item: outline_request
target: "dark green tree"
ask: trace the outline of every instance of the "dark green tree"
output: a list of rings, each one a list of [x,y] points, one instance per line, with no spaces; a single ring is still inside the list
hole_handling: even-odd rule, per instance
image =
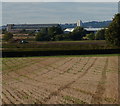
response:
[[[38,41],[49,41],[50,37],[49,39],[49,36],[44,33],[38,32],[35,36],[35,40]]]
[[[70,40],[70,35],[68,34],[59,34],[61,35],[56,35],[55,37],[55,41],[58,41],[67,40],[65,41]]]
[[[106,29],[102,29],[98,31],[97,32],[95,35],[95,39],[98,40],[105,40],[105,33]]]
[[[48,28],[44,27],[46,28],[41,28],[40,31],[41,33],[48,34]]]
[[[20,33],[25,34],[27,33],[26,29],[22,29],[20,32]]]
[[[6,29],[2,29],[2,34],[8,33],[7,32],[7,30]]]
[[[50,36],[50,40],[53,41],[55,40],[55,36],[61,34],[63,34],[63,32],[61,28],[62,27],[57,26],[59,27],[53,27],[55,26],[48,28],[48,35]]]
[[[72,31],[74,32],[70,33],[70,39],[75,40],[82,40],[82,39],[86,34],[86,32],[83,27],[77,27]]]
[[[30,36],[35,36],[35,31],[29,31],[28,34]]]
[[[119,13],[117,14],[116,14],[112,22],[109,26],[107,30],[106,31],[105,36],[106,34],[105,38],[106,36],[106,41],[110,44],[116,46],[120,46],[120,13]]]
[[[64,35],[62,34],[58,35],[55,36],[55,41],[59,41],[64,40]]]
[[[86,37],[88,40],[94,40],[95,38],[95,34],[93,33],[89,33],[91,34],[87,34]]]
[[[3,37],[4,40],[7,41],[11,40],[13,38],[13,34],[9,32],[8,32],[4,34]]]

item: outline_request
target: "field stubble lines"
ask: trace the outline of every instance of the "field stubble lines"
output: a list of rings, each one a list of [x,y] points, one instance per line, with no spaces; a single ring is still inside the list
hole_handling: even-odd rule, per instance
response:
[[[49,65],[54,64],[54,62],[58,62],[58,61],[61,61],[59,59],[56,59],[56,60],[55,59],[52,62],[51,59],[49,57],[50,61],[47,60],[47,61],[41,61],[38,63],[35,64],[33,67],[36,67],[36,69],[33,68],[31,67],[31,71],[33,71],[34,70],[34,72],[36,72],[36,77],[40,75],[41,76],[42,74],[44,74],[52,70],[47,70],[47,68],[46,67],[49,67]],[[39,73],[38,73],[39,70]],[[50,61],[51,61],[51,62]],[[40,73],[40,74],[39,74]]]
[[[76,80],[81,78],[84,77],[84,76],[88,71],[94,64],[97,59],[96,57],[93,62],[94,63],[90,63],[92,64],[86,69],[82,75],[78,76],[75,80],[71,81],[68,83],[62,86],[57,90],[53,92],[49,95],[48,96],[46,99],[45,97],[43,103],[45,103],[53,97],[56,96],[58,96],[61,91],[67,88],[71,85],[76,82]]]
[[[27,72],[25,73],[27,74],[28,71],[32,71],[31,75],[32,74],[34,73],[34,70],[30,70],[26,69],[25,71],[25,68],[21,69],[20,71],[20,69],[18,70],[14,69],[10,71],[9,72],[9,73],[6,74],[10,76],[8,77],[9,76],[5,76],[7,77],[5,78],[9,77],[7,78],[11,77],[11,73],[10,72],[15,72],[17,75],[22,76],[21,74],[23,74],[24,77],[26,75],[23,73]],[[33,61],[31,62],[35,64],[31,64],[33,65],[37,64],[35,63],[38,62],[43,61],[43,58],[41,61],[41,59],[37,61]],[[4,79],[4,75],[5,73],[3,71],[3,79]],[[28,69],[28,64],[27,67]],[[29,61],[31,61],[30,59]],[[14,77],[16,77],[15,75]],[[7,79],[5,79],[6,81]],[[30,64],[29,63],[29,65],[30,65]],[[17,76],[17,78],[18,78],[18,77]],[[14,78],[13,77],[13,79],[14,79]]]
[[[73,67],[73,66],[76,65],[76,64],[69,65],[69,67],[64,67],[65,69],[62,68],[64,70],[64,73],[61,74],[58,74],[57,76],[53,77],[53,80],[52,81],[53,83],[56,83],[57,82],[57,85],[59,83],[60,85],[64,83],[67,83],[70,82],[72,80],[76,79],[76,76],[77,74],[71,74],[71,73],[68,73],[68,70]],[[70,62],[68,64],[76,61],[75,60],[73,61],[71,60],[72,62]],[[89,61],[90,58],[87,59],[87,61],[84,62],[86,62]],[[85,65],[81,66],[84,67]],[[65,81],[63,81],[65,79]],[[81,58],[80,61],[81,61]],[[77,65],[79,65],[77,64]],[[61,82],[63,82],[61,83]],[[80,64],[81,65],[81,64]],[[80,73],[79,74],[80,74]]]
[[[72,60],[68,63],[67,62],[67,67],[66,64],[61,66],[62,67],[58,67],[57,69],[64,70],[62,73],[59,74],[62,74],[68,73],[69,69],[70,71],[75,65],[76,67],[76,63],[79,62],[81,61],[81,59],[80,57],[80,61],[77,60],[79,59],[76,58]],[[65,66],[65,67],[64,68],[64,66]],[[61,68],[62,68],[63,69],[61,69]]]
[[[13,90],[8,89],[4,88],[3,91],[3,92],[8,95],[5,96],[11,100],[12,99],[14,101],[10,101],[17,104],[23,104],[24,102],[24,101],[20,99],[18,95],[16,93],[15,94]]]
[[[3,91],[2,96],[2,104],[13,104],[11,101]]]
[[[40,63],[37,63],[32,67],[37,66],[38,69],[37,71],[38,72],[38,70],[43,69],[43,70],[40,71],[41,74],[39,76],[41,76],[42,74],[45,74],[48,73],[49,71],[53,71],[53,70],[48,70],[45,68],[57,61],[59,60],[57,59],[56,60],[54,59],[53,61],[50,60],[51,62],[50,62],[47,60],[48,62],[47,61],[45,65],[41,63],[46,61],[40,61]],[[23,73],[21,73],[22,71],[19,71],[20,73],[17,74],[21,75],[28,78],[28,79],[31,79],[39,82],[39,80],[38,79],[35,79],[38,76],[37,74],[39,73],[35,73],[35,70],[32,68],[29,69],[28,71],[26,66],[26,69],[25,68]],[[43,72],[43,71],[47,71],[47,72]],[[35,76],[32,75],[35,74]],[[44,69],[45,69],[45,70]],[[26,71],[25,70],[26,70]],[[17,71],[18,72],[18,71]],[[30,72],[29,72],[30,71]],[[23,75],[24,74],[24,75]]]
[[[66,93],[66,95],[69,94],[72,96],[73,94],[75,98],[81,98],[79,99],[85,102],[90,104],[91,102],[91,98],[93,95],[96,89],[97,84],[100,78],[99,76],[101,76],[101,73],[100,72],[97,74],[94,73],[99,72],[97,71],[94,72],[94,70],[98,67],[98,63],[100,67],[101,66],[101,68],[99,68],[99,71],[103,72],[102,71],[103,69],[102,67],[104,66],[104,62],[102,62],[106,59],[97,58],[97,60],[94,64],[89,70],[85,76],[77,80],[75,83],[68,87],[69,88],[62,92],[64,93],[62,94]],[[89,66],[90,68],[91,64],[87,64],[87,67],[84,68],[84,70],[88,69]],[[92,60],[87,63],[93,63],[94,60]],[[71,93],[68,92],[71,91]],[[96,79],[97,77],[97,81]]]
[[[97,60],[93,66],[89,69],[87,68],[91,66],[91,62],[92,64],[94,60],[95,61],[94,59],[89,60],[87,65],[85,66],[84,67],[84,68],[80,66],[82,70],[87,70],[88,69],[89,70],[87,74],[86,73],[85,77],[81,78],[83,79],[78,79],[74,85],[72,86],[76,87],[80,87],[76,85],[78,85],[82,84],[82,83],[86,85],[88,85],[88,82],[90,83],[91,84],[95,82],[96,84],[97,80],[98,82],[101,75],[104,65],[104,60],[106,59],[103,59],[97,58]],[[91,82],[88,81],[93,81]],[[87,88],[89,88],[88,86]],[[96,79],[97,78],[99,79]]]
[[[107,95],[109,91],[106,92],[107,89],[110,89],[105,87],[107,86],[106,85],[112,76],[116,76],[116,74],[112,75],[113,70],[109,71],[109,66],[110,68],[116,70],[116,67],[114,68],[111,63],[112,59],[110,60],[106,57],[102,59],[97,57],[83,57],[75,58],[71,57],[69,58],[60,58],[54,58],[53,60],[49,58],[45,58],[47,59],[46,61],[43,57],[43,61],[39,61],[39,59],[35,60],[34,59],[28,60],[34,62],[34,64],[31,64],[30,68],[29,65],[21,69],[19,69],[12,71],[8,74],[3,73],[3,77],[5,80],[6,84],[3,84],[3,85],[5,89],[3,92],[3,103],[14,103],[12,102],[21,103],[43,103],[64,103],[62,102],[71,103],[91,103],[95,104],[104,103],[110,103],[110,102],[105,99],[112,99],[110,97],[106,98],[106,94]],[[108,84],[112,84],[115,80],[116,79],[112,78],[112,83]],[[83,87],[89,88],[89,90],[86,89],[80,88]],[[115,65],[117,62],[113,60]],[[14,98],[12,101],[10,97]],[[88,81],[89,84],[85,83]],[[71,93],[68,92],[70,89]],[[99,61],[101,63],[98,65]],[[82,86],[82,82],[83,84],[85,86]],[[114,103],[114,102],[111,101],[111,103]],[[95,77],[97,78],[95,81]],[[93,83],[93,85],[89,85]],[[85,91],[87,90],[88,92]]]
[[[95,65],[95,62],[98,60],[95,58],[94,60],[91,60],[89,59],[89,62],[86,63],[92,63],[90,64],[89,65],[87,64],[86,65],[85,64],[83,65],[84,67],[81,68],[86,71],[83,71],[84,72],[78,75],[76,80],[74,81],[75,83],[78,82],[78,81],[81,82],[80,79],[82,80],[83,77],[86,78],[86,76],[85,76],[88,73],[88,70],[89,72],[91,71],[90,69],[93,67],[93,65]],[[84,92],[80,92],[82,94],[78,95],[78,92],[75,94],[74,90],[72,89],[70,95],[74,98],[76,98],[75,95],[78,95],[78,97],[80,98],[80,100],[78,100],[80,102],[81,101],[81,103],[83,102],[83,103],[85,102],[85,103],[90,103],[86,100],[87,98],[90,99],[90,96],[89,95],[83,95],[82,93]],[[70,89],[73,86],[74,86],[73,83],[67,87],[67,89],[64,89],[64,91],[62,91],[63,96],[65,92],[66,95],[70,93],[68,91],[70,91]],[[73,94],[72,96],[71,94]],[[68,92],[66,93],[66,92]],[[87,66],[87,67],[86,66]],[[90,70],[90,71],[89,70]],[[78,84],[79,85],[79,84]],[[74,92],[74,93],[73,93]],[[82,95],[82,96],[81,96]]]
[[[46,67],[43,67],[48,70],[47,72],[42,74],[42,75],[46,74],[50,72],[56,72],[54,70],[55,68],[58,72],[59,74],[59,71],[63,71],[64,70],[59,70],[56,68],[51,66],[54,64],[51,64]],[[66,61],[62,64],[67,64],[68,62],[72,60],[72,58],[65,60]],[[54,63],[57,64],[59,62]],[[60,62],[61,62],[61,61],[60,60]],[[62,60],[62,62],[63,62],[63,61]],[[45,65],[45,64],[44,63],[44,65]]]
[[[51,76],[51,80],[54,80],[54,78],[59,77],[65,73],[66,73],[67,70],[72,67],[74,64],[72,65],[72,63],[76,62],[76,60],[73,59],[70,59],[64,62],[62,65],[59,66],[56,64],[56,67],[53,67],[53,65],[51,65],[47,67],[48,70],[52,70],[47,74],[47,76]],[[61,69],[59,69],[59,67],[64,67],[64,69],[61,70]],[[58,67],[57,66],[58,66]],[[57,68],[56,67],[57,67]]]
[[[48,80],[48,79],[46,79],[47,78],[46,75],[49,76],[49,73],[53,73],[54,76],[55,72],[58,73],[58,70],[56,69],[56,71],[55,71],[55,68],[52,68],[51,65],[54,64],[54,62],[50,64],[48,64],[46,65],[46,64],[40,63],[43,66],[38,69],[43,71],[40,71],[40,73],[37,73],[38,75],[36,77],[34,77],[35,80],[39,82],[39,80],[38,79],[40,79],[42,81],[41,79],[45,77],[46,80]],[[60,60],[59,61],[57,60],[57,61],[55,61],[55,63],[58,63],[61,62],[62,59]],[[39,76],[40,76],[40,77]],[[52,77],[53,77],[53,76]],[[39,78],[38,78],[39,77]]]
[[[11,92],[12,95],[10,96],[9,97],[9,98],[12,97],[11,99],[15,99],[18,101],[16,102],[12,102],[14,103],[21,104],[22,103],[26,104],[31,103],[35,103],[36,100],[38,103],[42,103],[38,100],[37,96],[34,95],[34,91],[32,95],[30,91],[26,89],[23,89],[19,90],[21,89],[17,89],[10,87],[9,87],[8,91]],[[9,95],[5,95],[7,96]],[[13,91],[14,91],[14,92],[13,93]],[[44,91],[44,93],[45,93],[45,92]],[[7,97],[7,98],[8,98],[8,97]]]
[[[9,102],[13,104],[16,103],[18,104],[19,102],[15,99],[13,95],[11,95],[11,94],[8,90],[7,92],[4,88],[3,94],[5,97],[5,98],[9,100]],[[4,100],[3,99],[3,101],[4,101]]]
[[[67,70],[75,65],[76,64],[72,64],[71,63],[74,62],[72,63],[79,61],[76,59],[74,60],[72,60],[65,64],[63,65],[71,64],[69,67],[63,67],[66,68],[62,70],[64,70],[64,73],[63,74],[59,74],[59,73],[55,75],[54,76],[51,81],[50,79],[49,81],[50,83],[57,84],[57,85],[61,86],[62,83],[62,85],[67,83],[70,82],[70,81],[75,79],[75,75],[68,73],[67,74]],[[65,81],[62,80],[66,79],[65,80]],[[59,70],[58,69],[58,71],[59,71]],[[56,82],[57,82],[58,83],[56,83]],[[72,62],[71,62],[71,61],[72,61]]]
[[[18,69],[23,68],[24,68],[24,64],[26,66],[33,65],[41,61],[45,61],[45,59],[43,58],[36,59],[32,58],[34,59],[30,58],[24,59],[26,60],[25,62],[23,57],[20,63],[19,64],[19,68],[18,66],[17,69]],[[8,68],[11,68],[16,69],[17,68],[16,67],[8,66],[10,67]],[[15,61],[11,64],[15,64],[17,62]],[[22,66],[20,66],[21,64],[22,62]],[[48,58],[46,59],[51,59],[49,58]],[[19,58],[18,57],[18,59],[19,59]],[[14,60],[14,59],[13,58],[13,60]]]
[[[15,88],[16,86],[16,90],[18,87],[18,90],[20,86],[20,88],[24,87],[22,88],[27,89],[25,88],[29,89],[31,87],[33,88],[34,87],[39,88],[39,86],[41,90],[42,89],[49,91],[47,90],[51,88],[56,89],[54,88],[58,86],[56,84],[52,84],[44,82],[36,82],[35,80],[29,79],[25,77],[21,78],[23,77],[20,78],[24,80],[21,80],[15,83],[16,82],[12,83],[6,85],[8,85],[8,89],[12,84]],[[29,87],[27,86],[31,86],[30,87]],[[4,84],[4,86],[5,86],[5,85]],[[43,87],[43,85],[44,85],[44,86]]]
[[[3,71],[3,78],[4,82],[2,83],[5,83],[5,81],[15,80],[19,78],[21,76],[17,73],[15,72],[18,70],[13,69],[15,70],[11,70],[9,73],[5,74]],[[14,76],[12,75],[17,74]],[[29,61],[31,61],[30,59]],[[41,61],[40,59],[39,61]],[[24,69],[23,71],[25,71]],[[26,69],[26,71],[27,71],[27,70]]]
[[[8,69],[12,67],[15,67],[20,65],[24,63],[27,63],[28,61],[27,57],[26,59],[22,58],[13,58],[11,59],[7,58],[3,58],[3,66],[4,64],[8,66]],[[6,68],[2,70],[4,70],[7,68],[5,67],[3,68]]]
[[[33,74],[34,72],[32,69],[32,73],[30,72],[31,73],[27,73],[25,74]],[[29,71],[27,70],[25,71],[27,72]],[[18,75],[20,74],[18,73],[17,73]],[[53,63],[55,62],[54,60]],[[40,66],[39,63],[38,65]],[[22,70],[24,71],[26,70]],[[20,72],[22,72],[21,70]],[[49,62],[48,61],[48,63],[49,63]],[[44,67],[44,66],[43,65],[43,67]],[[16,71],[15,70],[15,72],[16,72]]]
[[[31,59],[27,58],[30,60],[24,63],[22,60],[22,64],[20,64],[14,67],[13,65],[13,67],[9,65],[8,66],[5,62],[4,65],[5,63],[5,67],[7,67],[7,68],[5,71],[3,67],[3,74],[7,74],[12,71],[14,71],[20,69],[21,69],[30,65],[32,65],[39,61],[43,61],[41,60],[37,60],[33,61],[33,59]],[[14,63],[16,62],[12,63],[10,64],[16,64]],[[7,71],[7,72],[6,73],[6,71]]]

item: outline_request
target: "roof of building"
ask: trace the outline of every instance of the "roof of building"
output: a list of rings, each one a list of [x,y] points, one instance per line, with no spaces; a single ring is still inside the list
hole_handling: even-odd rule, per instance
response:
[[[85,30],[90,31],[97,31],[105,28],[84,28]]]
[[[13,30],[14,29],[37,29],[45,27],[50,27],[55,26],[56,27],[60,24],[9,24],[6,26],[11,26]]]
[[[84,28],[85,30],[90,31],[97,31],[103,29],[105,28],[103,28]],[[75,29],[73,28],[68,28],[63,31],[70,32],[71,32]]]

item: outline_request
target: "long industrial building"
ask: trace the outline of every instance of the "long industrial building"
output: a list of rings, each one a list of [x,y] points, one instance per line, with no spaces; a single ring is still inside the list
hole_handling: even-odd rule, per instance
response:
[[[17,33],[23,30],[32,31],[36,31],[41,29],[42,28],[54,27],[52,26],[56,27],[61,25],[57,24],[7,24],[7,30],[8,32]]]

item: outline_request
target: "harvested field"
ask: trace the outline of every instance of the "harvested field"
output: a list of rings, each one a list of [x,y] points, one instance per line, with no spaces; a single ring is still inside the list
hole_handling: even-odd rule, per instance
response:
[[[18,58],[3,58],[2,63],[3,68],[2,71],[2,80],[3,78],[2,85],[2,103],[5,104],[59,104],[111,104],[117,104],[118,102],[118,57],[116,56],[104,57],[30,57],[24,58],[26,57]]]

